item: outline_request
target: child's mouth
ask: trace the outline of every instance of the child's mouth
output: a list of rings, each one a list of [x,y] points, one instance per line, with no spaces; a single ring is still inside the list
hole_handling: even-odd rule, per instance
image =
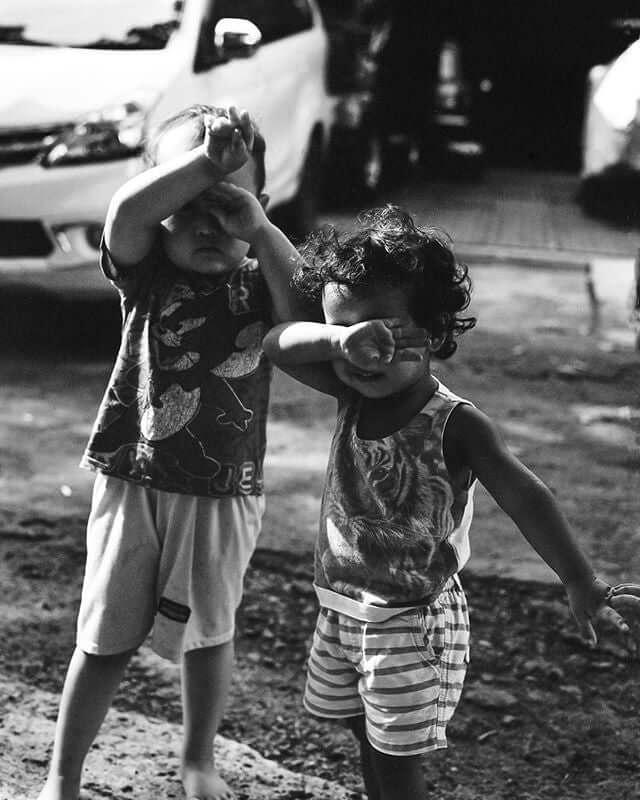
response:
[[[352,368],[351,373],[354,378],[358,380],[365,381],[370,381],[375,380],[382,376],[378,373],[363,371]]]

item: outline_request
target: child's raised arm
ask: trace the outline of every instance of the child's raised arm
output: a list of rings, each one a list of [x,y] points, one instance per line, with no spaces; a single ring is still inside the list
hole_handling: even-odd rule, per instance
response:
[[[284,233],[267,218],[264,208],[268,199],[265,194],[259,198],[244,189],[226,181],[219,181],[208,193],[211,210],[227,233],[250,244],[267,284],[271,298],[274,322],[280,322],[304,318],[306,315],[291,284],[291,278],[296,267],[300,262],[300,254]]]
[[[114,194],[107,213],[104,232],[105,243],[111,255],[118,264],[131,265],[139,263],[150,250],[157,232],[157,227],[162,221],[176,212],[229,173],[239,169],[248,159],[253,134],[247,114],[240,115],[230,107],[229,118],[218,117],[207,121],[203,144],[169,158],[131,179]],[[189,135],[189,131],[177,130],[166,135],[182,136]]]

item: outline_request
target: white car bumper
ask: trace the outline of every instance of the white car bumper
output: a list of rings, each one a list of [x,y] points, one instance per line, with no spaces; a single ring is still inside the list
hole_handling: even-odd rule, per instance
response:
[[[97,268],[97,249],[108,204],[115,190],[141,169],[140,159],[127,159],[96,164],[47,168],[34,163],[0,169],[0,286],[25,286],[49,291],[69,297],[92,296],[112,296],[113,290]]]

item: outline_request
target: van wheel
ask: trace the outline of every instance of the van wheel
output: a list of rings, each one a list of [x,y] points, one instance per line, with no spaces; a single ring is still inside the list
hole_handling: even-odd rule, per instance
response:
[[[314,136],[310,143],[302,169],[298,191],[294,199],[274,212],[274,220],[287,234],[295,242],[301,242],[316,226],[322,188],[323,154],[322,144],[319,136]]]

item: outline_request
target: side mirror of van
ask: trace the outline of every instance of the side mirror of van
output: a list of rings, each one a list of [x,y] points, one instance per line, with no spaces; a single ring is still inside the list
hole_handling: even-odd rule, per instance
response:
[[[261,42],[262,36],[260,29],[253,23],[247,19],[235,18],[223,18],[218,21],[214,30],[214,44],[218,57],[222,60],[228,60],[236,58],[246,58],[253,55]]]

